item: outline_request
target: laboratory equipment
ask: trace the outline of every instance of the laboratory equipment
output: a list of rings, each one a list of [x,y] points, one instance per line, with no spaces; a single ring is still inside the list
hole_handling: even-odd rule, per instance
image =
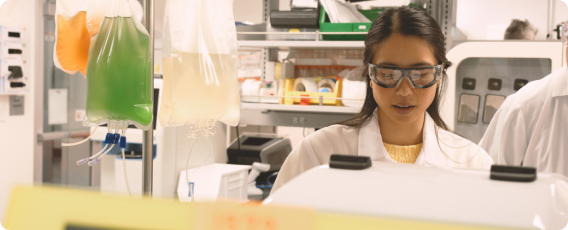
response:
[[[151,79],[150,69],[151,65],[148,33],[136,18],[128,2],[133,0],[113,0],[110,6],[91,51],[87,73],[87,86],[86,125],[98,125],[114,121],[131,123],[140,129],[145,130],[149,129],[152,120]]]
[[[319,12],[316,7],[315,9],[303,11],[272,11],[270,14],[270,22],[273,28],[318,28]]]
[[[441,116],[450,129],[475,143],[479,142],[483,136],[493,116],[503,102],[506,97],[514,93],[529,82],[540,79],[544,77],[561,66],[562,60],[562,43],[558,41],[535,42],[537,41],[525,42],[492,41],[490,42],[467,42],[458,45],[448,52],[447,57],[453,64],[447,71],[448,83],[446,94],[443,98]]]
[[[198,202],[211,202],[231,200],[240,203],[248,201],[248,189],[247,185],[248,173],[252,166],[221,164],[215,163],[198,168],[184,170],[179,174],[179,178],[177,191],[178,197],[181,202],[188,202],[193,199]],[[188,176],[189,177],[191,191],[188,187]]]
[[[369,230],[380,228],[396,230],[415,229],[462,230],[488,230],[489,228],[477,225],[462,225],[451,223],[440,223],[428,221],[410,221],[402,219],[367,216],[344,215],[335,213],[317,212],[307,208],[266,205],[235,205],[235,203],[222,203],[210,204],[206,203],[194,204],[183,203],[160,199],[132,199],[125,197],[65,188],[41,187],[16,187],[12,193],[6,217],[2,223],[7,229],[33,229],[56,230],[64,228],[68,230],[145,229],[162,229],[183,230],[195,228],[202,229],[248,229],[259,226],[250,224],[267,223],[277,229],[334,230],[351,229],[355,226],[359,229]],[[232,218],[218,218],[220,214]],[[54,206],[60,209],[56,212],[52,211]],[[36,221],[30,221],[30,216],[34,217]]]
[[[499,167],[493,166],[492,170],[455,169],[440,167],[427,167],[410,164],[396,164],[380,162],[372,162],[372,166],[368,168],[349,169],[335,168],[325,165],[314,168],[300,175],[281,187],[265,200],[263,204],[278,205],[303,206],[313,208],[319,212],[331,212],[349,215],[383,217],[402,219],[409,221],[427,221],[435,223],[451,223],[459,225],[472,225],[489,228],[534,229],[563,229],[568,221],[568,199],[568,178],[558,174],[539,173],[537,177],[535,168]],[[363,165],[366,161],[362,159],[359,163],[348,162],[340,165]],[[519,177],[526,182],[518,182]]]
[[[270,169],[270,165],[268,164],[257,162],[252,163],[252,168],[248,176],[248,182],[247,180],[248,186],[248,195],[263,195],[263,191],[260,189],[256,187],[256,181],[260,174],[261,173],[268,172]]]
[[[25,66],[24,61],[20,58],[5,58],[0,60],[0,94],[21,94],[27,91],[28,87],[28,81],[24,66]]]
[[[102,192],[123,193],[127,193],[124,174],[125,168],[132,194],[137,196],[142,194],[142,176],[140,172],[142,171],[142,130],[137,129],[134,125],[130,125],[126,131],[128,138],[128,142],[124,148],[125,154],[124,165],[121,150],[118,146],[111,149],[107,154],[109,156],[100,158],[100,187]],[[153,158],[154,164],[153,173],[153,192],[154,196],[163,197],[174,197],[176,184],[176,151],[178,146],[176,144],[176,129],[164,129],[156,120],[153,120],[152,127],[154,129]],[[163,83],[162,79],[154,79],[154,112],[155,118],[158,111],[158,102],[162,95],[162,89]],[[102,127],[98,128],[92,127],[93,136],[89,139],[94,142],[103,142],[107,133]]]
[[[257,102],[257,103],[261,101],[261,90],[267,88],[267,86],[264,81],[257,80],[253,79],[246,79],[242,85],[241,88],[242,96],[243,96],[241,100],[244,102]]]
[[[153,140],[153,197],[176,198],[178,176],[181,171],[186,169],[186,161],[194,140],[186,139],[187,126],[171,127],[164,127],[155,119],[152,123],[154,136]],[[142,175],[143,165],[141,160],[143,137],[143,131],[138,129],[134,125],[130,125],[126,131],[128,142],[125,148],[126,162],[124,167],[121,149],[117,146],[110,150],[97,164],[93,170],[97,175],[95,184],[100,184],[101,192],[127,194],[127,189],[125,185],[124,169],[126,169],[131,190],[133,196],[142,195]],[[204,143],[199,143],[192,154],[190,167],[201,164],[210,152],[209,145],[205,144],[203,149],[199,147]],[[154,78],[154,116],[158,117],[161,99],[163,95],[163,79]],[[225,148],[214,148],[209,163],[227,163],[227,153]],[[224,126],[220,125],[215,127],[219,135],[208,137],[214,146],[225,146]],[[107,132],[102,126],[97,129],[91,128],[94,133],[91,138],[92,145],[96,146],[105,139]]]
[[[230,164],[251,165],[255,162],[264,163],[270,165],[270,171],[275,171],[280,169],[286,158],[292,150],[290,139],[288,137],[271,134],[249,133],[242,133],[239,138],[233,141],[227,150],[228,162]]]
[[[28,76],[25,68],[26,64],[25,58],[28,54],[24,51],[25,46],[23,38],[23,30],[21,27],[9,26],[0,26],[0,94],[22,94],[28,91]]]
[[[344,106],[355,107],[362,107],[366,96],[367,87],[369,87],[366,80],[363,77],[363,71],[365,70],[365,66],[359,66],[347,72],[343,81],[342,103]]]
[[[232,0],[199,0],[195,1],[185,0],[170,0],[166,3],[163,44],[164,90],[159,116],[160,124],[164,126],[181,126],[186,124],[190,126],[188,137],[196,138],[201,134],[208,136],[214,135],[213,128],[217,120],[234,127],[239,121],[240,115],[240,97],[237,79],[238,61],[236,39],[236,30],[233,15]]]

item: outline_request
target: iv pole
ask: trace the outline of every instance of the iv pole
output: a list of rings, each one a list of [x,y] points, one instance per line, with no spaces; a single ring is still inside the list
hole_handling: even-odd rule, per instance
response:
[[[153,175],[153,124],[152,122],[149,130],[143,132],[143,142],[142,159],[143,163],[142,168],[143,182],[142,187],[143,185],[142,191],[144,196],[152,197]],[[149,50],[150,48],[151,72],[150,70],[151,88],[151,99],[153,103],[158,103],[154,101],[154,31],[154,0],[144,0],[144,25],[149,33],[150,45]],[[158,117],[153,117],[153,121]],[[154,113],[152,110],[152,116]],[[153,106],[151,109],[154,110]]]

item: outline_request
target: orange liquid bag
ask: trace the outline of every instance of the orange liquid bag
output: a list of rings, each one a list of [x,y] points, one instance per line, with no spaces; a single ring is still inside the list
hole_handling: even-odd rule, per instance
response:
[[[87,65],[88,65],[89,51],[91,37],[86,25],[86,11],[81,11],[72,17],[68,17],[61,15],[57,15],[57,39],[55,48],[57,57],[62,68],[68,72],[73,72],[80,71],[86,78]]]

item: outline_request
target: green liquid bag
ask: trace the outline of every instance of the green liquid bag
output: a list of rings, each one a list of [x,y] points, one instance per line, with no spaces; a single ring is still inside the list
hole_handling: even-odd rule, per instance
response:
[[[116,11],[116,13],[107,13],[98,35],[92,44],[87,71],[87,96],[86,111],[89,123],[98,124],[108,123],[113,120],[120,121],[127,121],[141,129],[146,130],[151,127],[153,106],[151,98],[151,65],[149,45],[150,40],[147,32],[134,17],[129,16],[134,14],[130,9],[124,10],[128,7],[127,0],[118,0],[109,7],[109,11]],[[127,18],[120,15],[127,15]],[[125,14],[120,12],[128,12]]]

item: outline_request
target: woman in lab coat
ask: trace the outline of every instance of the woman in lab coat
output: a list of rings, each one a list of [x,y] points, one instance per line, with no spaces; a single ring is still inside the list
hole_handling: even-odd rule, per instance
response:
[[[473,143],[449,131],[440,116],[440,102],[444,92],[447,77],[444,72],[451,64],[445,57],[444,36],[437,22],[425,12],[411,7],[400,7],[383,11],[371,27],[365,41],[364,63],[367,68],[364,74],[369,85],[362,111],[353,118],[322,129],[305,138],[295,147],[282,166],[272,190],[273,192],[298,175],[314,167],[329,163],[330,154],[342,154],[368,156],[374,161],[381,161],[397,163],[412,163],[422,165],[467,168],[489,169],[494,162],[485,151]]]

